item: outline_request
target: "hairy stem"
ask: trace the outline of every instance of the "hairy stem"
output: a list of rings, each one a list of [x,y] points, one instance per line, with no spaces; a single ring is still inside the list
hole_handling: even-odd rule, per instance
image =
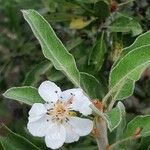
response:
[[[106,115],[98,109],[92,104],[91,103],[90,107],[94,112],[102,118],[102,119],[107,120]]]
[[[99,134],[98,135],[96,139],[98,147],[99,150],[106,150],[106,149],[108,145],[107,130],[107,125],[105,120],[100,117],[97,117],[95,121],[96,127],[98,131]]]

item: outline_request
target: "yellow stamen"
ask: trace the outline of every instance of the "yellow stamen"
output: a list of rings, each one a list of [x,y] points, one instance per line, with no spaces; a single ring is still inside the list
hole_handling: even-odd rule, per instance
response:
[[[76,112],[72,111],[70,111],[69,114],[69,116],[77,116]]]

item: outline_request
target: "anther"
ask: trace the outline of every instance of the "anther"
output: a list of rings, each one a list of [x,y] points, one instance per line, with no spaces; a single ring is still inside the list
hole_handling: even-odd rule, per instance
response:
[[[47,109],[47,111],[53,110],[53,108],[49,108],[51,109]]]
[[[58,91],[55,91],[55,93],[58,93]]]
[[[67,123],[69,120],[67,117],[66,119]]]

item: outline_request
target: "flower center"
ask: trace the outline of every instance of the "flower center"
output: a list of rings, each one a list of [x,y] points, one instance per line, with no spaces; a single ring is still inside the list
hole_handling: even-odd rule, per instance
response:
[[[57,118],[62,119],[68,116],[69,114],[69,108],[65,106],[65,103],[61,102],[58,101],[55,105],[55,106],[52,112],[52,115],[56,117]]]
[[[77,114],[76,113],[70,110],[69,105],[70,107],[70,102],[69,104],[67,100],[67,102],[63,102],[58,100],[54,105],[53,108],[49,109],[47,113],[48,115],[52,117],[52,120],[53,122],[62,123],[65,121],[66,123],[69,119],[68,118],[69,116],[73,116]]]

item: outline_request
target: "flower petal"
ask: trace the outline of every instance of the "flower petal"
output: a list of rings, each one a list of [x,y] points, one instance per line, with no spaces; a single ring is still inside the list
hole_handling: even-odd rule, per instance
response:
[[[69,124],[73,126],[76,133],[80,135],[80,136],[84,136],[87,135],[92,131],[93,127],[93,122],[91,120],[87,119],[85,119],[77,117],[71,117],[69,120]]]
[[[38,115],[40,116],[35,116],[33,117],[29,116],[28,119],[29,122],[34,122],[38,120],[44,116],[42,115]]]
[[[43,104],[39,103],[34,103],[36,104],[33,104],[29,112],[29,117],[28,118],[29,122],[33,122],[36,121],[42,117],[46,114],[47,110]]]
[[[43,81],[45,82],[41,82],[43,83],[39,86],[38,91],[40,95],[43,99],[44,100],[47,102],[55,102],[59,99],[61,91],[61,89],[54,83],[50,81]]]
[[[69,100],[72,96],[73,98],[73,102],[70,106],[73,110],[78,111],[84,115],[88,115],[92,113],[92,109],[90,107],[91,102],[90,101],[85,95],[83,92],[83,90],[79,88],[75,89],[72,89],[64,91],[61,93],[61,97],[63,101],[65,100]]]
[[[75,142],[79,140],[79,136],[74,130],[73,126],[71,126],[71,125],[67,123],[65,126],[66,128],[66,136],[65,143],[70,143]]]
[[[39,103],[34,103],[31,108],[29,112],[29,116],[34,117],[42,115],[46,113],[47,111],[47,110],[43,104]]]
[[[44,105],[47,110],[53,108],[54,108],[55,103],[50,103],[48,102],[44,104]]]
[[[77,93],[81,91],[82,91],[82,90],[78,88],[76,88],[72,89],[66,90],[61,93],[61,100],[67,101],[68,100],[74,95],[76,94],[74,93]]]
[[[92,109],[90,107],[90,103],[89,105],[81,106],[83,107],[79,108],[79,112],[86,116],[90,115],[91,113],[92,115]]]
[[[49,120],[48,122],[47,119],[45,116],[35,121],[29,122],[28,121],[27,128],[32,135],[35,136],[41,137],[45,136],[47,132],[50,127],[51,121]]]
[[[48,147],[52,149],[57,149],[62,146],[65,141],[66,137],[66,131],[64,126],[60,124],[59,125],[57,124],[53,124],[55,123],[51,124],[51,126],[45,137],[45,141],[47,146]]]

